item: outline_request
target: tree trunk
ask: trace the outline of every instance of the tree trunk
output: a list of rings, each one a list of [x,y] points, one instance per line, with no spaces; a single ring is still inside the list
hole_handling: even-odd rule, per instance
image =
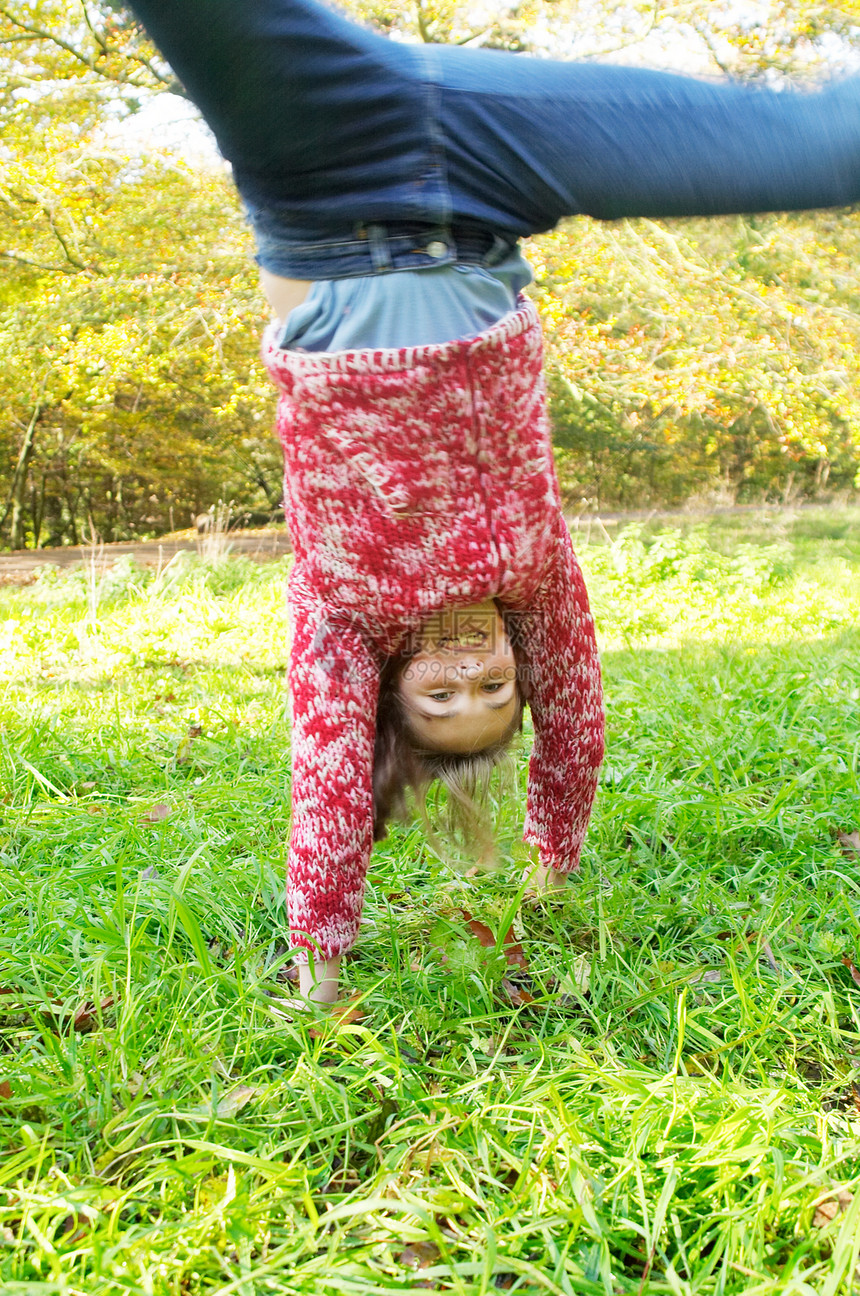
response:
[[[24,531],[24,512],[26,488],[29,469],[35,449],[35,431],[43,408],[40,401],[35,406],[26,430],[13,475],[9,499],[4,520],[11,509],[10,548],[14,550],[23,547]]]
[[[34,548],[38,548],[40,539],[45,510],[46,479],[43,473],[40,488],[31,487],[31,511],[33,523],[33,542]]]

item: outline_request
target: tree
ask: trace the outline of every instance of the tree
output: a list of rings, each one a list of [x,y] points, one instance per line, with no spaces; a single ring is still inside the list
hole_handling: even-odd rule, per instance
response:
[[[249,241],[226,172],[194,170],[177,157],[131,155],[110,144],[101,123],[133,115],[150,96],[184,92],[128,11],[100,0],[0,0],[0,262],[0,397],[0,521],[10,544],[75,541],[93,524],[106,538],[159,531],[225,496],[255,509],[276,506],[280,491],[278,455],[269,430],[273,401],[255,353],[264,310],[249,260]],[[572,496],[610,502],[677,500],[696,490],[776,491],[848,484],[858,468],[856,265],[852,216],[605,226],[578,220],[531,244],[538,271],[537,295],[549,337],[550,382],[561,465]],[[581,57],[636,59],[644,48],[658,61],[682,43],[697,68],[756,78],[810,69],[857,44],[860,0],[811,7],[796,0],[762,0],[751,12],[730,0],[612,3],[608,0],[353,0],[352,11],[402,39],[439,40]]]
[[[0,283],[0,384],[6,416],[0,438],[9,472],[0,478],[6,501],[0,510],[10,543],[78,541],[91,524],[106,538],[168,529],[172,515],[180,524],[222,495],[250,508],[276,509],[281,494],[278,455],[270,432],[272,397],[256,355],[264,309],[249,256],[250,242],[226,173],[199,173],[174,156],[128,156],[109,144],[99,126],[105,115],[133,111],[140,95],[178,88],[134,26],[102,5],[49,2],[0,9],[3,141],[0,163],[0,252],[7,271]]]
[[[539,302],[546,330],[553,414],[562,468],[571,496],[604,504],[679,503],[696,493],[748,498],[815,493],[828,484],[850,490],[860,467],[860,327],[855,218],[838,213],[661,223],[644,221],[603,226],[583,220],[541,240],[536,252]]]
[[[0,241],[11,269],[0,286],[3,314],[0,330],[0,383],[6,420],[0,432],[4,461],[15,467],[5,480],[8,539],[14,547],[24,540],[77,541],[91,522],[105,538],[166,530],[173,510],[183,524],[221,495],[248,507],[273,509],[281,496],[278,456],[270,433],[272,397],[256,355],[264,308],[249,255],[249,243],[229,181],[220,172],[202,175],[174,158],[122,156],[98,141],[97,133],[67,123],[41,133],[37,167],[26,142],[2,170],[5,201],[0,209]]]

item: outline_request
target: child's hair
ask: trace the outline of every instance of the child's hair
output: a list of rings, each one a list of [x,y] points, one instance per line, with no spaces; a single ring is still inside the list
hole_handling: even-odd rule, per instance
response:
[[[374,810],[374,841],[386,837],[388,820],[408,818],[407,791],[413,792],[426,827],[430,828],[426,807],[427,792],[434,780],[439,780],[448,792],[448,827],[459,831],[468,849],[479,858],[486,860],[492,849],[492,835],[484,810],[491,772],[501,761],[522,725],[524,706],[523,692],[517,688],[517,708],[511,723],[497,741],[481,750],[469,753],[436,752],[422,747],[411,732],[406,708],[398,687],[400,676],[412,654],[390,657],[382,669],[377,714],[373,780]]]

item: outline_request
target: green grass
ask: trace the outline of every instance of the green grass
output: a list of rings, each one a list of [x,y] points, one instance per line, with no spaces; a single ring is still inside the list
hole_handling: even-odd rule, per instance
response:
[[[860,1293],[860,990],[844,957],[860,967],[860,869],[836,838],[860,827],[860,531],[851,511],[800,514],[780,531],[751,517],[732,535],[723,518],[706,527],[626,529],[611,545],[594,533],[583,551],[604,650],[609,720],[608,759],[581,875],[560,906],[520,905],[522,780],[498,810],[502,870],[470,880],[433,857],[417,827],[397,829],[372,859],[365,927],[344,972],[364,1014],[346,1025],[292,1011],[282,896],[289,777],[283,566],[175,564],[158,583],[126,564],[103,581],[97,608],[73,575],[1,593],[0,871],[0,1283],[15,1293],[382,1293],[428,1288],[464,1293]],[[466,925],[465,908],[502,937],[512,920],[530,968],[513,981],[502,951],[482,947]]]

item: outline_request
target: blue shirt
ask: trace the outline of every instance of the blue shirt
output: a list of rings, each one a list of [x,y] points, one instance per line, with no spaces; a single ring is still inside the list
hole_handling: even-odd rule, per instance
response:
[[[487,268],[466,264],[454,264],[424,269],[313,282],[307,298],[287,316],[280,339],[280,348],[316,352],[419,346],[472,337],[488,329],[515,308],[520,291],[533,279],[531,268],[518,249],[497,266]]]

